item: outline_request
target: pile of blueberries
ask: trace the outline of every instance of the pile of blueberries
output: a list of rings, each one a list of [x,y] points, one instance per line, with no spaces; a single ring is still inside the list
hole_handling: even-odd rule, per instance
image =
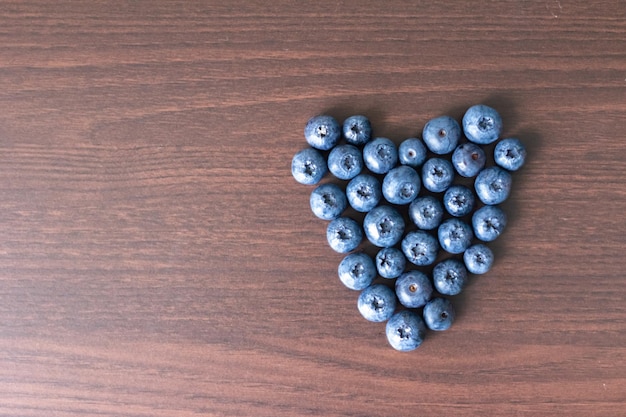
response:
[[[427,122],[422,131],[422,138],[408,138],[397,145],[386,137],[373,137],[370,119],[361,115],[350,116],[341,125],[330,115],[317,115],[307,122],[304,132],[308,147],[296,153],[292,161],[292,175],[300,184],[317,185],[310,195],[310,207],[315,216],[327,221],[327,242],[333,250],[346,255],[338,266],[339,279],[348,289],[360,291],[357,306],[363,318],[375,322],[386,322],[386,335],[390,345],[398,351],[411,351],[421,345],[428,329],[439,331],[447,330],[454,321],[455,311],[449,297],[460,294],[472,274],[485,274],[492,266],[495,257],[487,244],[502,234],[507,222],[506,214],[499,205],[509,197],[512,183],[511,172],[519,169],[526,160],[526,149],[517,138],[501,139],[502,119],[498,112],[489,106],[477,104],[466,111],[460,124],[450,116],[437,117]],[[361,244],[364,236],[378,251],[374,258],[366,253]],[[336,178],[317,186],[329,171]],[[362,223],[357,221],[358,213],[365,213]],[[395,291],[386,284],[395,281]]]

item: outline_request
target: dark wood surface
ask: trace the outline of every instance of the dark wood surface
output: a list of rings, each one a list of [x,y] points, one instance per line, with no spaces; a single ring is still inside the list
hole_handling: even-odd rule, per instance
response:
[[[0,415],[5,416],[482,416],[624,416],[626,412],[626,158],[626,4],[622,1],[551,1],[411,2],[174,1],[64,2],[26,0],[0,2]],[[292,155],[305,145],[302,129],[309,116],[326,112],[340,119],[359,112],[371,117],[376,134],[398,141],[419,133],[427,119],[446,113],[459,118],[467,107],[480,101],[500,109],[507,136],[519,136],[529,149],[529,162],[515,177],[514,191],[506,206],[511,220],[505,235],[493,246],[498,260],[489,274],[475,278],[457,302],[459,316],[451,331],[432,335],[414,353],[397,353],[386,344],[384,325],[365,322],[356,309],[356,293],[341,286],[335,270],[341,257],[326,246],[324,222],[313,217],[307,204],[311,188],[296,184],[289,171]]]

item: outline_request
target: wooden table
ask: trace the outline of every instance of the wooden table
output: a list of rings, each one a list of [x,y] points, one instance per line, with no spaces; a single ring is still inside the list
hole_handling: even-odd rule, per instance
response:
[[[442,2],[144,1],[1,1],[0,5],[0,416],[534,416],[626,416],[626,141],[626,2],[577,0]],[[335,270],[341,258],[325,242],[326,223],[311,215],[308,199],[312,188],[295,183],[290,173],[291,157],[305,145],[302,131],[307,118],[322,112],[342,119],[358,113],[369,115],[376,134],[397,141],[420,133],[426,120],[446,113],[458,119],[475,102],[497,107],[505,122],[504,135],[520,137],[529,150],[529,163],[514,176],[514,191],[505,206],[511,220],[505,233],[493,246],[498,261],[487,275],[476,277],[456,301],[458,317],[451,331],[429,335],[419,350],[402,354],[388,347],[383,324],[366,322],[356,310],[357,293],[342,287]]]

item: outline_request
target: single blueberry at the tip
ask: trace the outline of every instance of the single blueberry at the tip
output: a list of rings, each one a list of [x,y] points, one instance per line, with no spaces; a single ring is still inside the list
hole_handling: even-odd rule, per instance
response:
[[[395,291],[399,301],[402,305],[408,308],[418,308],[424,306],[432,296],[433,290],[431,282],[427,275],[417,270],[412,270],[402,274],[396,281],[395,286]]]
[[[515,138],[506,138],[497,143],[494,149],[494,159],[496,164],[510,171],[515,171],[519,169],[524,165],[526,158],[526,149],[519,139]]]
[[[357,307],[362,316],[368,321],[377,322],[383,322],[388,320],[393,314],[396,308],[397,303],[395,293],[387,286],[380,284],[374,284],[364,289],[359,295],[357,303]]]
[[[346,196],[343,190],[338,185],[330,183],[319,185],[311,194],[310,197],[310,207],[315,216],[323,220],[332,220],[340,216],[347,206],[348,205]]]
[[[379,174],[385,174],[397,164],[398,158],[398,150],[396,145],[388,138],[378,137],[366,143],[363,149],[363,156],[364,162],[367,168],[374,173]]]
[[[388,342],[394,349],[405,352],[414,350],[422,344],[426,335],[426,326],[422,318],[410,310],[401,310],[393,315],[387,322],[386,327],[386,334]]]
[[[336,119],[328,115],[318,115],[309,119],[306,124],[304,130],[304,135],[308,144],[314,148],[322,150],[328,150],[334,147],[340,138],[341,134],[341,128]]]
[[[486,205],[474,212],[472,216],[472,225],[476,238],[483,241],[493,241],[501,235],[506,227],[507,221],[506,213],[498,206]]]
[[[461,129],[459,124],[456,120],[449,116],[440,116],[428,121],[425,126],[422,134],[423,140],[429,150],[436,154],[442,155],[452,152],[456,147],[461,136]]]
[[[374,262],[370,256],[362,252],[347,254],[338,266],[338,274],[341,282],[348,288],[354,290],[362,290],[368,287],[376,277],[376,268]]]
[[[464,115],[462,121],[464,134],[469,140],[475,143],[484,145],[489,144],[497,140],[500,135],[502,128],[502,118],[496,110],[486,105],[478,104],[469,108]]]
[[[388,247],[390,248],[382,248],[376,255],[375,261],[378,273],[382,277],[388,279],[394,279],[401,275],[404,271],[406,266],[406,258],[400,250],[396,248]]]
[[[404,219],[394,207],[385,205],[381,205],[368,212],[363,221],[363,226],[366,236],[371,243],[379,247],[389,247],[393,246],[400,241],[404,232],[405,224]]]
[[[363,236],[361,226],[354,220],[348,217],[338,217],[328,224],[326,236],[330,247],[338,253],[345,253],[350,252],[358,247],[362,240]]]
[[[422,165],[426,159],[427,155],[427,150],[423,142],[418,138],[409,138],[402,141],[398,149],[399,159],[401,164],[416,168]]]
[[[366,116],[360,115],[353,115],[346,119],[343,124],[343,135],[347,143],[354,145],[362,145],[368,142],[371,138],[371,134],[372,130],[370,121]]]
[[[423,316],[426,326],[430,329],[436,331],[444,331],[450,328],[454,321],[455,317],[455,311],[451,302],[444,298],[435,298],[427,303],[423,310]]]
[[[291,169],[292,175],[297,182],[306,185],[313,185],[318,183],[328,171],[327,164],[325,159],[320,152],[312,148],[306,148],[297,152],[292,159]]]
[[[493,205],[499,204],[505,201],[508,197],[510,193],[512,185],[512,177],[510,173],[504,169],[498,166],[492,166],[482,170],[477,176],[474,182],[474,186],[477,196],[484,204]]]
[[[489,271],[493,265],[494,259],[493,253],[488,246],[479,243],[471,246],[464,252],[463,259],[468,272],[475,274],[483,274]]]
[[[351,180],[346,187],[346,194],[348,202],[352,208],[359,212],[368,212],[378,205],[382,197],[381,183],[376,177],[366,174],[360,174]]]
[[[363,165],[362,152],[356,147],[349,144],[342,144],[334,147],[329,153],[327,163],[329,171],[338,178],[342,180],[349,180],[357,176],[361,172]]]
[[[420,190],[421,184],[419,174],[412,168],[408,166],[402,165],[390,170],[384,177],[382,185],[382,193],[386,200],[392,204],[403,205],[411,203],[417,196]]]
[[[486,163],[486,156],[483,150],[480,146],[470,142],[468,142],[460,145],[455,149],[452,155],[452,164],[455,169],[461,176],[469,178],[477,175],[484,167]]]

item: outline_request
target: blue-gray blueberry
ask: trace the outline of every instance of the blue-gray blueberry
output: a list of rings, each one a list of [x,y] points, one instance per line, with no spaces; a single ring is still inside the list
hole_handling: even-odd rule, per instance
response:
[[[454,169],[452,165],[448,160],[440,158],[431,158],[426,161],[422,167],[422,182],[424,187],[428,190],[435,193],[444,191],[451,185],[454,178]]]
[[[468,273],[464,263],[459,260],[453,258],[449,258],[437,264],[433,269],[433,284],[435,288],[440,294],[453,296],[461,293],[468,281]]]
[[[510,171],[516,171],[524,165],[527,153],[525,147],[518,138],[506,138],[497,143],[494,149],[494,159],[496,164]]]
[[[400,241],[404,232],[405,224],[404,219],[394,207],[386,205],[381,205],[376,207],[367,213],[363,221],[363,226],[366,236],[371,243],[379,247],[389,247],[393,246]]]
[[[318,115],[309,119],[306,124],[304,130],[304,135],[307,142],[311,147],[322,150],[328,150],[334,147],[340,138],[342,130],[336,119],[328,115]]]
[[[475,143],[484,145],[489,144],[497,140],[500,135],[502,128],[502,119],[498,112],[494,109],[485,105],[479,104],[471,107],[467,110],[463,117],[462,123],[465,136],[471,141]]]
[[[338,253],[346,253],[356,249],[361,242],[363,237],[361,226],[354,220],[348,217],[339,217],[328,223],[326,235],[329,246]]]
[[[426,326],[422,318],[410,310],[401,310],[393,315],[387,322],[386,327],[386,334],[388,342],[394,349],[405,352],[414,350],[422,344],[426,335]]]
[[[435,262],[439,249],[439,245],[436,238],[423,230],[408,232],[401,243],[401,249],[408,261],[417,266],[424,266],[433,264]]]
[[[362,290],[368,287],[372,282],[376,276],[376,268],[374,262],[370,256],[362,252],[347,254],[338,266],[338,276],[342,283],[348,288],[354,290]]]
[[[426,274],[416,270],[412,270],[404,273],[396,280],[395,287],[395,292],[400,303],[407,308],[418,308],[423,306],[431,299],[433,292],[433,288],[430,280]]]
[[[362,152],[356,147],[349,144],[342,144],[334,147],[329,153],[327,163],[329,171],[338,178],[342,180],[349,180],[357,176],[361,172],[363,165]]]
[[[409,206],[409,216],[414,223],[419,229],[426,230],[432,230],[438,227],[441,223],[443,218],[444,212],[443,206],[439,200],[432,196],[423,196],[415,199]]]
[[[468,271],[473,274],[484,274],[490,270],[494,261],[494,256],[492,251],[485,245],[480,243],[471,246],[464,252],[463,257],[465,265]]]
[[[465,222],[457,218],[451,218],[444,221],[438,228],[438,235],[439,243],[443,249],[452,254],[459,254],[464,252],[471,244],[473,238],[473,234],[471,226]]]
[[[420,166],[425,162],[427,155],[427,150],[423,142],[418,138],[408,138],[401,142],[399,148],[398,147],[399,160],[401,164],[410,166],[416,168]]]
[[[323,220],[332,220],[340,216],[342,212],[346,209],[348,204],[345,193],[337,184],[327,183],[319,186],[314,189],[310,196],[310,207],[315,216]]]
[[[366,143],[363,149],[363,158],[367,168],[374,173],[379,174],[384,174],[391,170],[397,164],[398,158],[398,151],[397,147],[390,139],[382,137],[378,137]]]
[[[368,321],[377,322],[383,322],[388,320],[393,314],[396,308],[397,303],[395,293],[387,286],[380,284],[374,284],[364,289],[360,294],[357,301],[357,307],[362,316]]]
[[[452,185],[445,191],[443,198],[443,205],[448,213],[456,217],[461,217],[470,213],[474,208],[476,199],[472,190],[463,185]]]
[[[382,185],[382,191],[383,195],[388,202],[398,205],[403,205],[411,203],[418,195],[421,185],[419,174],[411,167],[405,165],[401,165],[390,170],[384,177]]]
[[[434,331],[444,331],[450,328],[455,318],[455,311],[453,305],[448,299],[442,298],[434,298],[424,306],[423,313],[423,318],[425,323],[428,328]]]
[[[508,171],[498,166],[492,166],[482,170],[475,179],[474,184],[475,190],[478,197],[484,204],[493,205],[499,204],[505,201],[508,197],[510,193],[512,185],[512,176]]]
[[[346,194],[348,202],[352,208],[359,212],[368,212],[378,205],[382,197],[382,193],[381,184],[379,180],[373,176],[366,174],[360,174],[351,180],[346,187]]]
[[[406,259],[403,253],[397,248],[390,247],[388,248],[382,248],[377,254],[375,258],[375,262],[378,273],[381,277],[388,279],[394,279],[401,275],[404,271],[406,266]]]
[[[346,119],[343,124],[343,135],[347,143],[354,145],[362,145],[368,142],[371,138],[371,131],[372,133],[371,123],[367,117],[362,115],[353,115]]]
[[[441,116],[432,119],[426,123],[422,133],[423,140],[429,150],[436,154],[441,155],[451,153],[456,147],[461,136],[461,129],[459,123],[453,118],[449,116]]]
[[[475,211],[472,217],[472,224],[475,236],[480,240],[488,242],[494,240],[503,233],[507,223],[507,217],[504,211],[498,206],[486,205]]]
[[[452,164],[455,169],[461,176],[469,178],[477,175],[484,167],[486,163],[486,155],[481,147],[471,142],[467,142],[460,145],[456,148],[452,155]]]
[[[306,148],[297,152],[292,159],[291,170],[294,179],[299,183],[307,185],[313,185],[318,183],[328,171],[327,164],[325,159],[320,152],[312,148]]]

